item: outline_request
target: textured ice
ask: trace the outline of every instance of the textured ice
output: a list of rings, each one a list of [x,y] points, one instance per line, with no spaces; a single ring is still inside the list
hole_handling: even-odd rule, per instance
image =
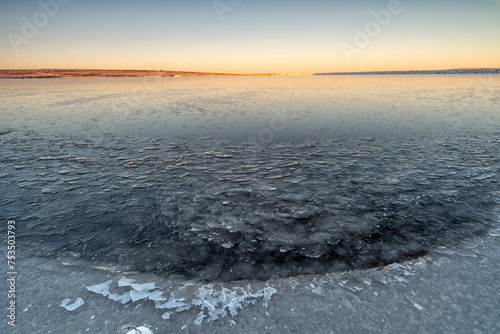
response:
[[[131,286],[134,289],[138,291],[149,291],[155,288],[155,283],[153,282],[149,282],[151,283],[146,283],[140,284],[132,283]]]
[[[490,230],[490,235],[496,237],[500,236],[500,229],[494,229]]]
[[[67,298],[62,301],[60,306],[64,308],[69,311],[73,311],[75,310],[84,304],[84,302],[82,298],[77,298],[72,304],[68,304],[72,301],[71,300],[70,298]]]
[[[267,307],[268,305],[268,303],[271,299],[273,294],[277,293],[277,291],[275,288],[271,287],[267,287],[263,289],[262,294],[264,301],[263,306]]]
[[[201,326],[201,325],[203,321],[203,320],[206,316],[203,311],[199,313],[197,317],[193,323],[196,325]]]
[[[136,328],[132,328],[125,334],[154,334],[149,328],[142,326]]]
[[[128,302],[132,299],[131,294],[131,292],[126,292],[122,294],[110,293],[108,296],[109,298],[114,301],[118,301],[122,303],[122,304],[126,304]]]
[[[148,293],[150,292],[139,291],[135,290],[131,290],[130,293],[131,300],[135,302],[136,301],[143,299],[148,299],[150,294]]]
[[[231,89],[222,103],[218,92],[203,100],[207,114],[192,113],[184,100],[193,94],[181,94],[169,84],[161,96],[152,91],[139,100],[160,102],[149,111],[149,102],[137,108],[139,113],[125,121],[99,99],[83,106],[59,108],[52,104],[31,106],[29,101],[42,101],[52,90],[55,101],[68,94],[71,85],[60,91],[55,81],[31,96],[38,82],[4,82],[2,93],[2,126],[21,130],[0,135],[0,197],[3,219],[18,218],[25,279],[19,305],[28,305],[31,299],[51,301],[30,307],[22,318],[33,316],[37,328],[21,328],[21,332],[61,332],[59,301],[67,297],[63,292],[80,289],[86,304],[71,315],[75,321],[65,322],[63,332],[126,332],[116,327],[125,316],[136,320],[136,324],[153,323],[162,332],[174,333],[198,320],[204,333],[251,332],[410,332],[498,333],[498,291],[493,283],[498,275],[499,210],[498,89],[473,101],[461,94],[477,93],[476,79],[455,77],[425,79],[450,85],[445,89],[432,89],[417,78],[366,78],[370,83],[384,81],[383,95],[373,98],[375,91],[363,84],[343,90],[341,85],[310,86],[299,95],[291,85],[272,97],[286,96],[278,104],[266,106],[273,91]],[[259,117],[265,118],[283,104],[294,120],[288,129],[267,142],[247,141],[246,133],[256,135],[260,129]],[[155,281],[167,303],[172,299],[172,308],[155,309],[156,301],[148,298],[122,303],[130,297],[131,284]],[[242,279],[248,280],[247,295],[260,291],[267,280],[281,294],[264,309],[265,296],[241,299]],[[41,263],[57,257],[92,263],[86,269]],[[102,133],[95,122],[109,115],[119,131]],[[94,289],[98,295],[86,298],[85,286],[106,281],[115,275],[108,289]],[[200,117],[201,123],[214,120],[221,129],[193,127],[191,116]],[[197,291],[209,281],[214,283],[213,292],[200,299]],[[256,104],[239,108],[233,95]],[[449,111],[462,125],[457,128],[448,123]],[[76,95],[95,94],[90,84],[88,90],[71,90]],[[124,273],[138,281],[117,283]],[[209,136],[200,143],[181,131],[196,133],[194,138]],[[214,296],[225,288],[226,302]],[[235,329],[228,328],[231,318],[237,321]],[[389,83],[405,81],[404,89]],[[177,288],[185,282],[194,284],[184,289]],[[245,313],[238,307],[250,301]],[[166,96],[174,102],[162,106]],[[235,135],[235,141],[222,137]],[[395,262],[403,266],[386,266]]]
[[[177,312],[179,312],[189,308],[187,303],[183,302],[185,300],[183,299],[177,299],[172,296],[171,296],[169,300],[167,302],[163,303],[157,302],[155,305],[156,308],[161,309],[176,309]]]
[[[115,283],[119,288],[130,287],[130,291],[120,294],[110,291],[110,286],[113,281],[109,280],[103,283],[87,287],[88,291],[106,296],[110,299],[124,304],[130,301],[135,302],[151,300],[154,304],[156,309],[160,309],[169,310],[162,314],[162,318],[166,320],[170,319],[174,314],[198,308],[199,312],[195,322],[201,324],[205,317],[210,322],[227,317],[233,317],[238,315],[239,311],[251,304],[255,304],[257,301],[262,300],[262,306],[267,307],[272,297],[277,291],[274,287],[267,286],[253,293],[250,287],[246,288],[241,286],[230,289],[212,284],[206,284],[199,287],[192,296],[183,298],[176,298],[175,294],[179,292],[171,291],[168,300],[164,296],[168,293],[158,288],[152,291],[140,291],[136,290],[131,282],[136,280],[128,279],[124,280],[123,277]],[[149,283],[147,287],[155,286],[155,282]],[[145,287],[145,284],[138,286]]]
[[[270,286],[253,293],[242,288],[238,288],[234,290],[230,290],[223,288],[220,290],[214,289],[214,285],[205,285],[199,288],[195,298],[192,303],[206,313],[206,314],[210,322],[228,316],[236,316],[241,309],[250,304],[254,304],[258,298],[263,297],[263,306],[267,307],[272,295],[278,291]]]
[[[164,294],[164,292],[160,290],[154,290],[156,291],[149,292],[149,294],[148,299],[157,302],[166,300],[167,299],[163,296]]]
[[[130,294],[131,300],[135,302],[135,301],[143,299],[147,299],[155,301],[163,301],[167,299],[161,295],[163,295],[163,291],[158,290],[152,291],[138,291],[134,289],[130,291]]]
[[[56,160],[34,160],[44,163],[43,177],[22,179],[23,191],[46,191],[46,199],[34,194],[34,200],[44,204],[32,207],[33,214],[25,218],[30,228],[26,235],[31,241],[25,251],[92,259],[107,267],[119,263],[132,270],[214,281],[230,281],[244,279],[262,279],[376,267],[435,252],[455,254],[454,247],[461,239],[487,233],[493,220],[497,176],[494,172],[497,157],[484,157],[499,144],[490,138],[477,137],[474,142],[466,137],[450,141],[416,137],[408,139],[389,138],[366,141],[355,139],[302,143],[290,142],[267,146],[258,151],[248,144],[235,146],[207,139],[202,147],[183,142],[161,145],[164,140],[157,138],[157,145],[170,148],[167,156],[156,149],[145,154],[141,148],[118,141],[109,142],[103,147],[83,142],[72,148],[74,154],[63,157],[49,147],[38,148],[47,151],[44,157],[61,157]],[[153,290],[155,286],[129,281],[125,276],[118,286],[134,286],[137,291]],[[59,171],[89,171],[76,177],[50,178]],[[114,236],[111,240],[98,231],[108,227]],[[72,224],[61,224],[68,212],[73,212]],[[140,160],[142,166],[131,169],[127,161]],[[222,159],[206,152],[211,151],[233,156]],[[58,183],[71,187],[75,193],[61,195],[67,190]],[[58,143],[65,138],[53,137],[50,142]],[[43,145],[43,141],[29,143],[34,147]],[[48,235],[49,242],[36,242]],[[45,226],[45,221],[52,221],[54,226]],[[490,235],[494,236],[499,232],[491,230]],[[9,182],[11,176],[0,179]]]
[[[94,293],[101,294],[104,296],[108,296],[110,293],[110,285],[112,282],[112,280],[111,280],[106,281],[106,282],[86,287],[87,290],[92,292]]]
[[[118,286],[122,287],[123,286],[130,286],[137,280],[133,279],[129,279],[124,276],[118,281]]]

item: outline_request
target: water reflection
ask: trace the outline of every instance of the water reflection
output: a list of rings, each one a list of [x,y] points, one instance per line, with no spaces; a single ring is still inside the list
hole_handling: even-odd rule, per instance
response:
[[[393,76],[251,77],[155,78],[124,78],[32,80],[0,80],[2,104],[0,114],[4,127],[24,128],[45,132],[78,134],[98,138],[107,136],[156,137],[170,139],[208,137],[235,142],[247,141],[249,137],[279,140],[294,138],[328,138],[397,135],[412,135],[418,133],[459,133],[463,131],[496,131],[500,122],[498,110],[500,79],[493,75],[428,75],[416,76],[397,75]],[[271,125],[278,112],[287,126],[270,134]]]

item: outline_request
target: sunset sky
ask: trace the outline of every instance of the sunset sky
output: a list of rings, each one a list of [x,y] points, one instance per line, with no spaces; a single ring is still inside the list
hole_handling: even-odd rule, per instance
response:
[[[500,67],[500,0],[400,0],[370,0],[290,0],[284,1],[262,0],[181,0],[174,1],[88,0],[44,0],[38,1],[0,0],[0,69],[66,68],[176,70],[234,73],[308,73],[346,71],[438,69],[481,67]],[[379,13],[378,21],[373,13]]]

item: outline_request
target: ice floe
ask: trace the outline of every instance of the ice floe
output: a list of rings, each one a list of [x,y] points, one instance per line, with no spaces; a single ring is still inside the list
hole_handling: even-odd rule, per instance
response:
[[[140,284],[132,283],[131,286],[134,290],[141,291],[149,291],[155,288],[155,283],[153,282],[149,282],[151,283],[146,283]]]
[[[95,293],[100,294],[104,296],[108,296],[110,293],[110,285],[112,282],[112,280],[111,280],[106,281],[106,282],[86,287],[87,290],[92,292]]]
[[[128,334],[154,334],[149,328],[142,326],[138,327],[125,327],[126,331],[127,330],[129,331],[125,333]]]
[[[74,302],[70,304],[71,300],[70,298],[67,298],[62,301],[60,306],[64,308],[69,311],[73,311],[75,310],[84,304],[84,302],[82,298],[77,298]]]
[[[175,291],[171,291],[168,301],[164,295],[168,293],[158,288],[149,292],[149,290],[155,288],[155,283],[146,283],[142,284],[132,283],[136,280],[123,277],[115,283],[118,288],[125,288],[129,286],[130,290],[122,294],[118,294],[110,292],[110,287],[112,280],[86,287],[88,291],[105,296],[112,300],[125,304],[130,301],[132,302],[145,301],[149,300],[154,302],[156,309],[169,310],[162,314],[162,318],[168,320],[173,314],[194,309],[199,309],[198,317],[194,320],[194,324],[201,324],[205,318],[210,322],[227,317],[234,317],[244,308],[261,300],[262,306],[267,307],[270,300],[277,291],[274,287],[267,286],[253,293],[250,288],[238,287],[231,289],[223,287],[218,287],[213,284],[208,284],[200,286],[196,292],[188,299],[184,298],[175,298]]]

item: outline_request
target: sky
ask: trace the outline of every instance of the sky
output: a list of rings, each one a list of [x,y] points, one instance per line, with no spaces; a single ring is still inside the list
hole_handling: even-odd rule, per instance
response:
[[[261,0],[136,0],[0,0],[0,69],[26,69],[49,68],[172,70],[236,73],[312,73],[354,71],[417,70],[491,67],[500,68],[500,0],[289,0],[285,1]]]

